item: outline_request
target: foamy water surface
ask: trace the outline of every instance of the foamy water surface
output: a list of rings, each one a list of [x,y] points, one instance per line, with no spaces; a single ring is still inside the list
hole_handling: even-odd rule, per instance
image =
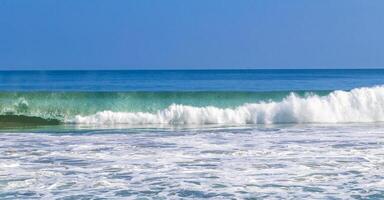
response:
[[[380,124],[339,124],[337,125],[291,125],[264,127],[190,128],[138,129],[103,129],[63,131],[25,131],[0,134],[0,199],[95,199],[99,198],[112,199],[199,199],[203,198],[224,199],[264,198],[319,199],[384,199],[384,126]]]

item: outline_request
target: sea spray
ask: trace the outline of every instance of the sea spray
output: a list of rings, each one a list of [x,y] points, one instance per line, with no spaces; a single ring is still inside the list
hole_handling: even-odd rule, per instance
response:
[[[167,108],[153,113],[147,112],[123,112],[101,111],[95,114],[86,116],[78,115],[73,119],[67,121],[68,123],[85,124],[268,124],[291,123],[337,123],[360,122],[380,122],[384,121],[384,86],[377,86],[369,88],[359,88],[348,91],[335,91],[325,96],[320,96],[313,94],[302,97],[292,93],[286,97],[281,101],[261,101],[257,103],[248,103],[232,108],[220,108],[212,106],[198,107],[185,105],[173,104]]]
[[[358,122],[384,122],[384,85],[372,87],[358,88],[348,91],[321,92],[317,91],[297,92],[161,92],[113,92],[109,93],[101,92],[56,92],[46,93],[42,92],[18,93],[0,93],[0,122],[11,122],[24,123],[28,117],[37,117],[43,119],[53,119],[62,123],[98,125],[129,124],[135,125],[158,124],[180,125],[185,124],[199,125],[204,124],[269,124],[292,123],[335,123]]]

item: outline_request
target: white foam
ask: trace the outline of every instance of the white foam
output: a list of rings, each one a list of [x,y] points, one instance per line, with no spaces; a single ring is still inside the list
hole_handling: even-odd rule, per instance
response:
[[[281,101],[277,102],[265,102],[249,103],[233,108],[220,108],[211,106],[203,107],[197,107],[173,104],[164,110],[160,110],[154,113],[138,112],[120,112],[104,111],[88,116],[76,116],[74,120],[70,120],[69,122],[80,124],[267,124],[290,123],[336,123],[359,122],[380,122],[384,121],[384,86],[374,86],[376,87],[354,89],[350,91],[335,91],[326,96],[320,96],[312,94],[305,97],[301,97],[293,93],[288,96]]]
[[[355,197],[383,199],[384,147],[384,139],[383,134],[384,124],[379,123],[373,126],[369,124],[344,124],[285,126],[265,128],[254,127],[250,128],[186,129],[179,130],[175,129],[109,130],[94,130],[85,134],[83,130],[55,131],[44,133],[34,130],[33,133],[22,132],[0,133],[0,197],[10,199],[78,199],[84,197],[91,199],[201,199],[205,198],[218,199],[245,199],[251,197],[262,199],[351,199]]]

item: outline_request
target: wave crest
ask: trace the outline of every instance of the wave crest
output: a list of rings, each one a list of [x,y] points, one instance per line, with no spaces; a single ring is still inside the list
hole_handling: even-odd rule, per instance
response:
[[[359,122],[379,122],[384,121],[384,86],[377,86],[369,88],[359,88],[348,91],[335,91],[326,96],[320,96],[312,94],[305,97],[301,97],[293,93],[289,95],[281,101],[277,102],[272,101],[266,102],[249,103],[233,108],[219,108],[211,106],[203,107],[197,107],[173,104],[164,110],[160,110],[154,113],[144,112],[119,112],[105,111],[99,112],[93,115],[85,116],[77,115],[74,120],[70,120],[71,123],[84,124],[268,124],[291,123],[336,123]]]

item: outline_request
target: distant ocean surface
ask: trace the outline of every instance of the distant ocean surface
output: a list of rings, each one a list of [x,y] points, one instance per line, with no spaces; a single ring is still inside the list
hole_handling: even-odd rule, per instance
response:
[[[287,91],[348,90],[359,87],[369,87],[375,85],[379,85],[383,83],[384,73],[384,69],[335,69],[331,70],[327,69],[310,70],[306,69],[287,70],[131,70],[121,71],[117,70],[103,71],[0,71],[0,91],[59,91],[127,91],[239,91],[254,92]]]
[[[253,199],[275,198],[312,199],[384,199],[384,69],[347,69],[325,70],[222,70],[68,71],[0,71],[0,199],[95,199],[99,198],[176,199]]]

